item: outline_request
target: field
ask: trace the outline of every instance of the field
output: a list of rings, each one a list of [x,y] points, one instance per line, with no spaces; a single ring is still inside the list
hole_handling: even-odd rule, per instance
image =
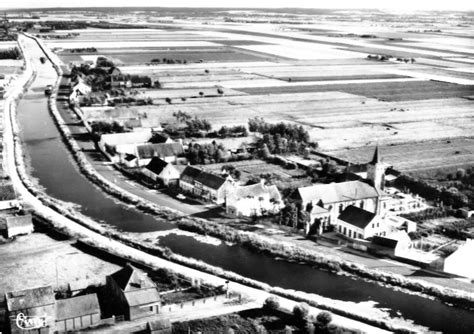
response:
[[[474,160],[471,140],[474,126],[474,102],[469,97],[474,95],[474,72],[470,66],[474,60],[474,50],[468,29],[449,22],[438,28],[436,17],[430,16],[425,23],[388,21],[381,17],[376,26],[368,22],[342,22],[335,18],[303,24],[237,23],[228,24],[217,14],[218,18],[209,25],[197,20],[172,22],[155,29],[113,29],[105,31],[98,29],[76,30],[81,35],[74,39],[47,41],[49,46],[62,49],[57,51],[64,62],[85,60],[93,56],[104,55],[115,59],[124,73],[148,75],[162,84],[163,90],[139,91],[154,100],[154,106],[134,107],[167,123],[174,121],[173,113],[180,111],[211,121],[214,130],[226,125],[246,125],[249,118],[259,116],[270,122],[284,121],[302,125],[309,131],[311,140],[319,142],[320,151],[356,162],[366,160],[376,144],[382,146],[386,160],[399,169],[411,172],[453,168],[472,165]],[[187,64],[147,64],[153,58],[187,60]],[[94,54],[74,54],[65,49],[94,46],[99,50]],[[394,57],[386,61],[368,60],[368,54],[390,55]],[[223,90],[224,94],[217,94],[217,88]],[[396,60],[407,57],[408,62]]]

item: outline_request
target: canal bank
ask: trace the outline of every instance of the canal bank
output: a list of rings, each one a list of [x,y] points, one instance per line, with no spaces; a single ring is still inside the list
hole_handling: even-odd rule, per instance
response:
[[[239,247],[226,245],[216,246],[205,245],[191,238],[170,236],[161,240],[161,245],[170,247],[173,252],[200,259],[207,263],[219,266],[227,270],[231,270],[248,277],[267,282],[272,285],[292,289],[318,293],[331,298],[335,298],[357,303],[370,301],[378,304],[378,307],[389,309],[392,315],[398,314],[434,329],[450,331],[448,319],[457,319],[458,323],[454,329],[458,332],[468,331],[473,327],[468,318],[472,314],[466,314],[435,301],[416,296],[412,296],[358,280],[345,277],[341,277],[296,264],[279,261],[265,255],[248,252]],[[25,136],[31,136],[33,147],[27,142],[27,149],[36,157],[30,156],[33,170],[42,185],[44,180],[54,179],[46,187],[48,192],[62,194],[60,199],[81,204],[81,211],[97,219],[102,219],[109,224],[132,230],[138,230],[136,221],[124,219],[120,220],[120,215],[113,211],[104,220],[102,212],[92,212],[87,206],[90,188],[97,189],[88,182],[89,188],[82,184],[71,183],[70,174],[79,173],[74,165],[70,166],[71,162],[54,125],[49,118],[48,110],[38,110],[38,117],[44,125],[40,134],[31,129],[30,133],[26,132]],[[44,146],[42,150],[43,154],[32,153],[37,147],[34,142],[37,138]],[[54,173],[56,164],[60,164],[62,173]],[[433,319],[429,314],[430,312],[444,315]],[[155,226],[158,230],[163,222],[154,220]],[[24,121],[26,126],[30,120],[26,115]],[[43,155],[48,152],[53,153],[46,159]],[[124,206],[115,204],[118,210]],[[80,179],[83,184],[85,180],[81,175]],[[151,216],[138,213],[146,218]],[[427,315],[422,310],[429,310]],[[100,206],[101,202],[94,204]],[[145,230],[149,228],[148,224]]]

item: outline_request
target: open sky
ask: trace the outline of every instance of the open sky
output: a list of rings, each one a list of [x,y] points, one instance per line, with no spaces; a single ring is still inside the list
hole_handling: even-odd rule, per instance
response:
[[[253,0],[222,0],[218,1],[214,0],[162,0],[158,1],[154,0],[74,0],[0,0],[0,8],[29,8],[52,7],[143,7],[151,6],[158,7],[225,7],[248,8],[256,7],[263,8],[291,7],[314,8],[349,8],[353,9],[362,8],[370,8],[391,9],[403,11],[414,10],[474,10],[474,0],[452,0],[448,1],[434,0],[388,0],[384,1],[378,0],[333,0],[329,1],[315,0],[261,0],[257,1]]]

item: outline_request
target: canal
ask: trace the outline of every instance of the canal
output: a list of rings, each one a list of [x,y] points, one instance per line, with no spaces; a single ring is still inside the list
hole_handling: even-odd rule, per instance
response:
[[[400,316],[436,331],[451,333],[472,333],[474,329],[474,313],[446,305],[438,301],[400,292],[358,279],[335,275],[306,266],[277,260],[265,255],[253,252],[236,245],[231,246],[223,243],[217,246],[205,243],[188,236],[171,234],[160,239],[160,244],[168,247],[178,254],[198,259],[208,263],[275,286],[318,294],[330,298],[354,302],[376,302],[378,308],[388,310],[392,316]],[[80,211],[86,215],[129,232],[143,232],[165,230],[174,227],[169,223],[140,212],[119,203],[107,195],[81,175],[64,144],[47,108],[47,100],[43,92],[45,85],[54,83],[56,75],[50,63],[40,64],[39,59],[41,52],[33,42],[26,41],[38,69],[38,77],[19,105],[18,116],[25,153],[32,175],[48,194],[63,201],[77,204]]]

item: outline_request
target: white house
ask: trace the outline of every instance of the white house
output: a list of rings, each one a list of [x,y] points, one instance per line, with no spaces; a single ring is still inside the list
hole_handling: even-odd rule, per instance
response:
[[[280,193],[275,185],[267,186],[264,183],[264,179],[261,182],[253,185],[236,187],[230,192],[226,198],[226,213],[238,216],[260,216],[266,213],[275,214],[279,212],[284,206]]]
[[[444,272],[473,279],[474,279],[474,265],[472,260],[474,252],[474,239],[467,239],[465,243],[458,248],[454,253],[445,258],[444,263]]]
[[[180,173],[172,164],[165,161],[157,157],[154,157],[147,166],[143,168],[142,173],[154,181],[160,182],[166,186],[170,184],[177,184],[180,177]]]
[[[339,216],[336,222],[336,231],[350,238],[357,239],[366,239],[376,235],[385,236],[387,232],[386,226],[380,216],[355,206],[351,205],[344,209],[343,211]]]
[[[77,82],[72,88],[71,95],[70,93],[69,99],[71,103],[75,103],[79,101],[79,97],[82,96],[86,96],[91,93],[92,90],[91,87],[86,84],[83,80],[79,78]]]

